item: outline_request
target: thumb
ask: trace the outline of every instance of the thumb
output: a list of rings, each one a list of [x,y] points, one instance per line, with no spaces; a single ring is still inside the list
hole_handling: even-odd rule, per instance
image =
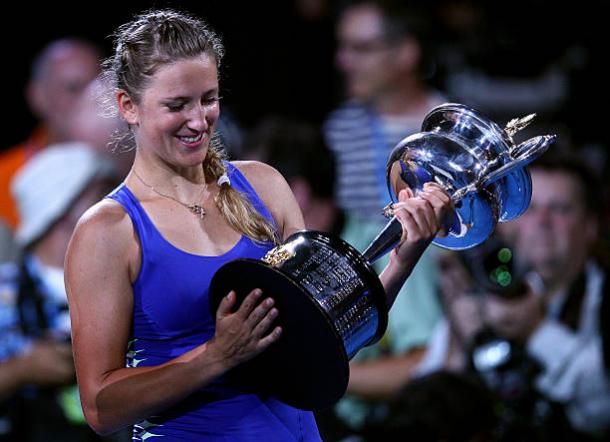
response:
[[[226,316],[231,313],[232,307],[234,306],[236,299],[236,295],[234,291],[231,291],[227,296],[223,297],[219,305],[216,316],[218,317],[222,317]]]
[[[406,201],[406,200],[414,197],[414,194],[412,190],[408,187],[404,188],[406,189],[402,189],[399,193],[398,197],[399,201]]]

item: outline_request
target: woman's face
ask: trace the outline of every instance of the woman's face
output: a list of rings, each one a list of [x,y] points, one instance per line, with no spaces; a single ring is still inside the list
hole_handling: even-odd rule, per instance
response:
[[[143,91],[139,105],[135,105],[134,116],[136,120],[133,125],[138,148],[156,156],[165,162],[177,167],[188,167],[201,164],[204,159],[220,113],[219,102],[219,88],[215,58],[204,54],[197,57],[179,60],[159,68]]]

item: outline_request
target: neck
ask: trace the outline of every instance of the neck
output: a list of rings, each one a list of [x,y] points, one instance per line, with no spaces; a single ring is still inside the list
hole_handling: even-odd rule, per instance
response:
[[[202,185],[207,187],[206,180],[203,168],[200,164],[190,167],[178,168],[165,162],[158,158],[152,158],[141,150],[137,150],[133,166],[126,180],[127,183],[154,193],[161,192],[162,194],[171,196],[187,204],[190,204],[197,200],[199,203],[202,196]],[[155,192],[150,189],[154,188]]]
[[[407,78],[396,85],[380,92],[372,101],[375,108],[381,115],[398,116],[405,116],[418,115],[427,112],[427,103],[429,99],[429,94],[423,86],[417,79],[411,78]]]
[[[579,275],[584,270],[586,262],[584,260],[578,263],[574,262],[566,268],[559,271],[559,266],[554,266],[553,269],[547,272],[541,271],[540,274],[550,298],[561,293],[566,293]]]

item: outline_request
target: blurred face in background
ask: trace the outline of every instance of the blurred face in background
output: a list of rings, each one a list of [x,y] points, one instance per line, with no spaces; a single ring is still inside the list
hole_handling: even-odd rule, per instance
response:
[[[582,268],[588,256],[590,248],[597,235],[597,222],[595,216],[588,211],[583,197],[583,189],[577,178],[563,171],[550,171],[533,168],[532,173],[532,198],[528,210],[514,223],[513,236],[516,242],[518,256],[527,264],[531,265],[547,283],[554,284],[566,278],[574,277]]]
[[[72,42],[63,42],[54,46],[46,56],[37,70],[29,86],[28,94],[32,109],[36,116],[47,125],[53,141],[64,141],[69,139],[70,120],[80,96],[94,78],[98,75],[100,68],[98,56],[94,49],[85,45]]]
[[[405,38],[399,41],[388,41],[384,33],[384,22],[380,11],[373,5],[362,4],[348,9],[341,16],[337,25],[338,48],[336,55],[336,65],[343,75],[347,94],[351,98],[367,101],[375,100],[379,95],[390,92],[401,77],[415,71],[418,55],[415,42],[411,39]]]

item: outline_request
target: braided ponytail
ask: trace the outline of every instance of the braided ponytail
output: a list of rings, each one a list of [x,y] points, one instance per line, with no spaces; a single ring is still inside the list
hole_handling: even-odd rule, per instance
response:
[[[237,231],[257,241],[262,242],[270,241],[276,244],[280,242],[277,231],[268,220],[259,213],[248,199],[234,188],[227,182],[219,184],[219,193],[215,201],[216,205],[224,218],[231,227]],[[227,170],[223,160],[225,156],[223,151],[216,139],[213,139],[210,145],[203,164],[205,176],[218,180],[221,176],[226,174]]]

